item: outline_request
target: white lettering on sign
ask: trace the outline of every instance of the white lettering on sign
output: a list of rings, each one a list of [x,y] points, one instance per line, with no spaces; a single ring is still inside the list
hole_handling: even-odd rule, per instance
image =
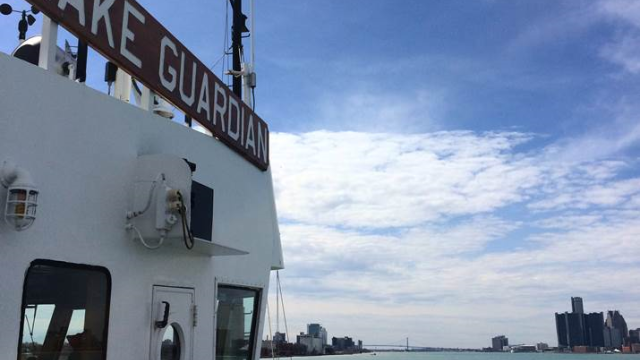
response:
[[[171,75],[171,80],[167,80],[165,76],[164,69],[164,65],[168,63],[165,60],[165,52],[167,48],[171,49],[173,53],[177,58],[178,55],[176,45],[170,40],[165,36],[164,36],[161,41],[160,61],[159,68],[159,75],[161,83],[167,90],[172,91],[175,89],[176,83],[177,73],[175,69],[168,64],[167,72]]]
[[[210,109],[209,98],[209,82],[207,73],[205,72],[203,75],[202,84],[201,86],[199,100],[197,108],[197,112],[200,113],[202,109],[206,112],[208,121],[211,121]]]
[[[214,108],[213,125],[217,124],[218,114],[220,116],[221,125],[224,132],[225,131],[224,116],[225,111],[226,113],[227,105],[227,96],[224,90],[217,82],[215,85]],[[217,99],[219,95],[222,99],[222,105],[220,105],[220,101]]]
[[[84,0],[60,0],[58,3],[58,8],[64,11],[67,5],[71,5],[78,12],[78,16],[79,22],[82,26],[85,26],[85,19]]]
[[[238,102],[235,98],[229,97],[229,103],[228,112],[229,110],[228,119],[227,134],[233,139],[237,141],[240,135],[239,133],[240,123],[240,108]],[[231,121],[234,121],[236,125],[235,126],[235,131],[232,131],[233,126]]]
[[[190,95],[188,97],[184,92],[184,84],[185,62],[185,54],[183,51],[181,54],[180,79],[179,87],[181,99],[190,106],[194,103],[195,99],[196,73],[197,68],[195,62],[193,62],[192,70],[192,74]]]
[[[251,146],[254,157],[256,154],[255,141],[254,126],[253,124],[254,120],[252,115],[250,115],[248,124],[247,129],[247,136],[245,142],[245,149],[249,149]]]
[[[120,53],[132,63],[139,68],[143,67],[140,59],[134,55],[126,48],[126,44],[127,40],[131,40],[133,42],[135,39],[135,35],[129,28],[129,16],[130,14],[137,18],[143,25],[145,22],[145,18],[143,14],[142,14],[127,1],[125,1],[124,6],[122,28],[122,33],[120,47]]]
[[[99,0],[95,0],[93,8],[93,15],[91,29],[92,34],[97,36],[98,25],[101,19],[104,19],[104,23],[106,28],[107,37],[109,45],[113,48],[115,48],[110,19],[109,12],[110,7],[114,4],[115,0],[104,0],[101,4]]]
[[[263,132],[261,123],[258,123],[258,157],[261,158],[266,159],[267,153],[267,148],[268,130],[266,127],[264,130],[264,134]]]

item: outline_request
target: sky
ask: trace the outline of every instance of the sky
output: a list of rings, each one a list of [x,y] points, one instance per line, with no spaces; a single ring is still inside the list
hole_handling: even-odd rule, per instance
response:
[[[570,296],[583,296],[587,313],[619,309],[632,329],[640,327],[639,287],[635,283],[640,266],[640,154],[640,2],[629,0],[429,0],[277,0],[256,0],[256,111],[271,127],[271,161],[286,269],[280,272],[290,338],[306,328],[306,323],[321,322],[331,336],[350,336],[370,344],[402,344],[407,336],[413,346],[488,347],[492,336],[505,334],[512,344],[544,342],[556,346],[554,312],[570,311]],[[224,0],[139,1],[202,60],[221,75],[225,42],[225,4]],[[0,51],[9,52],[16,44],[15,19],[0,17]],[[91,54],[89,85],[103,91],[101,58]],[[271,289],[271,329],[275,332],[275,292]],[[21,0],[10,1],[17,8],[25,7]],[[37,24],[28,35],[40,32]]]

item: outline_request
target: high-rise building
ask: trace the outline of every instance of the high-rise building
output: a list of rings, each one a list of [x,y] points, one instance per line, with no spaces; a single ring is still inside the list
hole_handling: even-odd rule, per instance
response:
[[[502,351],[504,347],[509,345],[507,336],[501,335],[500,335],[493,338],[492,339],[492,349],[495,351]]]
[[[640,344],[640,328],[633,330],[629,330],[629,343],[632,344]]]
[[[583,314],[577,313],[570,313],[566,312],[561,314],[555,313],[556,321],[556,326],[558,341],[558,347],[567,347],[571,348],[575,346],[580,346],[585,345],[584,326],[584,319]]]
[[[325,328],[322,328],[320,332],[320,337],[322,340],[323,345],[328,345],[328,337],[327,332]]]
[[[628,328],[625,320],[618,310],[609,310],[607,313],[606,327],[619,329],[622,333],[622,337],[624,338],[628,336]]]
[[[316,337],[322,339],[322,341],[323,345],[327,345],[327,332],[325,328],[320,325],[322,324],[313,323],[307,325],[307,334],[313,337]]]
[[[605,325],[604,330],[604,339],[605,347],[609,348],[613,348],[620,349],[623,343],[622,333],[620,329],[612,328]]]
[[[584,346],[601,347],[605,346],[604,318],[602,313],[594,313],[584,314],[583,300],[579,297],[571,297],[572,307],[572,313],[555,313],[557,335],[558,339],[558,347],[563,348],[572,348],[576,346]]]
[[[605,347],[604,332],[604,320],[603,313],[596,313],[584,314],[585,335],[585,339],[586,345],[594,347]]]
[[[310,323],[312,324],[307,324],[307,334],[313,336],[320,337],[320,330],[322,327],[320,324],[316,323]]]
[[[566,317],[567,313],[562,314],[556,313],[555,314],[556,328],[557,332],[558,348],[564,348],[569,347],[568,330],[567,320]]]
[[[583,301],[581,297],[571,297],[572,309],[572,313],[584,313],[583,302]]]
[[[582,346],[586,345],[584,334],[584,318],[582,313],[568,313],[566,319],[567,322],[568,336],[569,347]]]
[[[607,318],[605,324],[604,334],[605,346],[611,348],[615,348],[620,349],[624,343],[629,334],[626,322],[624,318],[619,311],[615,310],[609,310],[607,313]]]

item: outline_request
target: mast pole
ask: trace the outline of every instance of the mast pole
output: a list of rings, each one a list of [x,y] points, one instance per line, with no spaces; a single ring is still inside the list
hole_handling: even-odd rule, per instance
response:
[[[250,20],[251,26],[250,47],[251,45],[250,59],[251,71],[253,72],[255,65],[255,17],[254,15],[255,11],[254,0],[250,0]]]
[[[232,4],[233,14],[232,37],[233,58],[232,63],[232,69],[234,73],[232,77],[233,81],[232,85],[232,89],[235,95],[242,98],[242,78],[236,75],[242,71],[241,57],[242,45],[242,31],[243,23],[242,4],[242,0],[230,0]]]
[[[279,279],[279,274],[280,273],[276,272],[276,294],[277,292],[276,299],[276,332],[280,333],[279,332],[279,310],[280,304],[279,306],[280,298],[279,286],[280,288]]]
[[[250,50],[249,63],[243,63],[243,70],[242,80],[243,86],[243,101],[253,109],[254,108],[253,89],[256,86],[255,81],[255,75],[254,71],[255,65],[255,31],[254,0],[250,0],[250,39]]]

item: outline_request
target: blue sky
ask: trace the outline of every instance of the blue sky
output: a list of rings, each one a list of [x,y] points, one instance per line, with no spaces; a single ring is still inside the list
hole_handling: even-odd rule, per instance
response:
[[[291,337],[309,322],[321,322],[332,336],[349,335],[373,344],[409,338],[414,345],[476,347],[489,346],[491,336],[505,334],[515,343],[556,342],[553,312],[570,310],[570,296],[583,296],[587,311],[621,310],[631,328],[640,327],[639,290],[633,282],[640,268],[640,124],[638,120],[640,93],[640,3],[631,0],[505,1],[278,0],[257,2],[257,112],[269,123],[272,133],[272,165],[287,270],[281,271]],[[190,0],[161,2],[139,1],[207,64],[214,64],[224,49],[225,1]],[[0,16],[0,50],[7,52],[14,46],[15,21]],[[93,56],[90,85],[102,90],[102,62]]]

